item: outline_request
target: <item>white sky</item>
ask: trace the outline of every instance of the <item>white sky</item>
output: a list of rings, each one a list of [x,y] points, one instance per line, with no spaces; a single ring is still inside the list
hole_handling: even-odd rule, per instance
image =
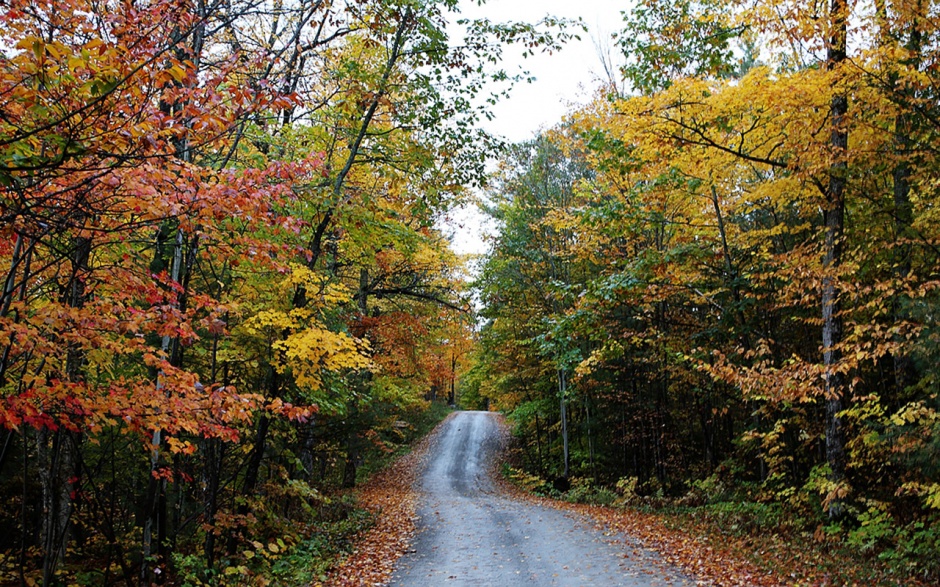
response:
[[[509,74],[526,70],[537,79],[532,84],[517,84],[510,98],[499,103],[493,110],[496,118],[484,124],[485,129],[514,142],[520,142],[534,137],[539,131],[554,126],[572,109],[588,102],[604,77],[602,64],[596,43],[609,44],[610,35],[621,27],[621,11],[630,7],[630,0],[490,0],[481,7],[472,0],[462,0],[460,17],[469,18],[486,17],[495,22],[518,21],[535,22],[547,15],[574,19],[580,17],[589,28],[580,41],[572,40],[561,51],[550,55],[541,53],[523,60],[518,50],[507,47],[504,56],[504,67]],[[455,211],[446,231],[453,232],[453,249],[460,254],[480,254],[486,252],[484,219],[475,207]]]
[[[581,40],[571,40],[559,53],[539,54],[522,60],[517,49],[506,47],[504,67],[510,74],[527,69],[537,80],[531,84],[519,84],[513,91],[511,98],[498,104],[493,110],[497,117],[485,128],[512,141],[522,141],[533,137],[538,130],[554,126],[575,105],[587,103],[604,74],[595,44],[597,40],[608,44],[611,34],[620,28],[621,18],[620,12],[629,7],[629,0],[490,0],[481,7],[472,0],[461,0],[461,17],[470,18],[486,17],[495,22],[518,21],[535,22],[548,15],[572,19],[581,18],[590,30],[585,34],[580,34]]]

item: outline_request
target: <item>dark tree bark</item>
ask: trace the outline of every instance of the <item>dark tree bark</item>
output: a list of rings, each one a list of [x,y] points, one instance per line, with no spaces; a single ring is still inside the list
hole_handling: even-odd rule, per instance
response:
[[[826,459],[830,469],[829,481],[841,485],[845,480],[845,438],[841,413],[845,406],[847,391],[846,377],[839,369],[842,358],[841,345],[844,329],[837,275],[843,256],[843,247],[847,169],[848,132],[845,127],[845,119],[848,108],[848,97],[840,90],[832,97],[830,105],[831,145],[834,160],[830,166],[825,215],[825,233],[823,263],[825,273],[822,286],[822,332],[826,418]],[[827,52],[827,69],[838,69],[846,59],[847,22],[848,8],[846,0],[832,0],[830,15],[832,32]],[[840,519],[844,514],[844,505],[839,497],[830,496],[828,512],[830,519]]]
[[[73,492],[76,482],[76,451],[80,441],[79,435],[61,427],[54,431],[44,428],[37,433],[37,449],[42,507],[41,545],[43,553],[43,587],[54,584],[56,570],[65,557],[69,534],[69,526],[74,507]],[[61,294],[62,301],[70,307],[77,309],[83,307],[87,298],[86,288],[92,244],[91,239],[82,235],[72,238],[71,257],[71,275]],[[79,343],[69,342],[66,352],[65,376],[68,381],[79,383],[83,378],[84,352]],[[80,226],[84,218],[84,214],[78,214],[75,220]]]
[[[896,238],[900,241],[896,256],[895,274],[899,281],[907,280],[912,268],[911,255],[911,246],[902,240],[910,237],[914,219],[912,202],[910,197],[912,168],[911,159],[914,149],[914,135],[916,124],[913,113],[906,109],[913,96],[913,91],[908,87],[898,88],[892,79],[892,91],[901,93],[895,99],[901,103],[902,112],[897,115],[895,122],[895,154],[897,162],[893,172],[894,188],[893,192],[895,232]],[[917,382],[917,371],[910,355],[904,351],[896,351],[893,356],[896,393],[900,393]],[[921,12],[919,5],[910,27],[907,48],[912,56],[906,65],[916,68],[920,65],[923,37],[918,16]],[[896,323],[903,320],[904,299],[899,296],[893,302],[893,317]]]

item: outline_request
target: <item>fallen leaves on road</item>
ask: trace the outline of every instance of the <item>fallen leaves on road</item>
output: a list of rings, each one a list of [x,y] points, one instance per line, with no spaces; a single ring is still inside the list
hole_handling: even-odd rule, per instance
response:
[[[637,539],[644,547],[658,552],[664,562],[677,566],[698,581],[700,585],[713,585],[717,587],[782,587],[793,582],[784,580],[736,556],[728,549],[714,547],[705,537],[693,536],[681,531],[667,528],[656,515],[630,510],[622,510],[606,507],[553,501],[552,506],[585,515],[610,531],[626,534]]]
[[[412,451],[395,461],[390,467],[375,475],[358,489],[358,504],[375,514],[376,520],[374,525],[355,540],[356,545],[352,553],[331,570],[326,580],[315,586],[362,587],[373,587],[386,584],[390,579],[395,563],[408,549],[415,532],[416,512],[418,494],[414,486],[418,473],[440,426],[433,432],[416,444]]]
[[[709,543],[705,537],[695,536],[666,527],[658,516],[633,510],[625,510],[607,507],[572,503],[533,495],[495,474],[502,488],[520,499],[587,517],[608,537],[623,535],[637,540],[641,547],[656,552],[661,559],[656,563],[672,565],[680,569],[702,586],[727,587],[781,587],[794,584],[758,568],[727,550],[715,547]]]

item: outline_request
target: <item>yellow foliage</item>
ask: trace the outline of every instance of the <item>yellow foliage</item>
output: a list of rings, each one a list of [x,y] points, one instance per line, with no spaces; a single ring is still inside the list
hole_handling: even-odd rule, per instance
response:
[[[288,329],[296,326],[295,320],[287,313],[276,310],[262,310],[246,321],[244,326],[252,333],[259,334],[264,330],[269,328],[282,329]]]
[[[288,335],[286,339],[275,342],[272,347],[284,357],[275,364],[281,373],[289,367],[299,386],[314,391],[320,389],[322,382],[321,371],[337,371],[343,369],[364,369],[370,367],[370,361],[366,355],[367,347],[365,341],[357,340],[345,333],[338,333],[314,325],[292,334]]]
[[[903,407],[897,412],[890,417],[890,422],[898,426],[903,426],[907,424],[919,423],[927,423],[931,424],[940,421],[940,414],[935,410],[926,406],[923,402],[917,401],[909,404]]]
[[[332,282],[326,277],[301,264],[293,263],[290,266],[290,272],[281,285],[285,291],[292,291],[302,286],[306,291],[309,299],[320,307],[332,307],[350,300],[352,294],[348,288],[340,283]]]

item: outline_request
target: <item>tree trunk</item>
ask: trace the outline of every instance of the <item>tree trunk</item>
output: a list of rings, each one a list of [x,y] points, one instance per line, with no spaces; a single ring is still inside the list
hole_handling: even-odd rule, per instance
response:
[[[896,118],[896,153],[901,159],[893,170],[894,188],[895,228],[896,238],[902,240],[909,237],[913,219],[913,214],[910,196],[910,180],[911,168],[909,162],[903,158],[909,156],[912,146],[910,134],[912,125],[910,113],[903,113]],[[894,370],[895,390],[899,396],[906,389],[916,383],[917,373],[913,360],[907,352],[899,350],[892,353]],[[906,280],[911,272],[911,246],[899,243],[896,255],[895,275],[900,283]],[[892,301],[892,318],[895,324],[903,321],[905,312],[903,296],[899,295]],[[895,342],[900,342],[902,337],[898,336]]]
[[[351,488],[355,487],[357,474],[359,454],[358,437],[355,430],[355,426],[351,426],[347,436],[346,447],[346,455],[342,483],[342,488]]]
[[[568,479],[570,472],[569,440],[568,429],[567,404],[567,374],[563,368],[558,371],[558,383],[560,407],[561,432],[563,447],[563,478]]]
[[[893,63],[886,66],[886,81],[889,98],[898,104],[901,110],[895,119],[893,153],[896,163],[892,171],[895,239],[895,257],[894,273],[899,283],[906,280],[911,270],[911,246],[903,241],[910,236],[910,230],[913,223],[913,210],[910,198],[911,158],[914,145],[913,135],[915,122],[910,101],[916,96],[908,84],[898,84],[899,74]],[[917,381],[917,373],[913,360],[905,350],[895,350],[891,355],[895,391],[898,396]],[[919,19],[922,9],[921,1],[917,3],[912,13],[907,47],[910,57],[902,62],[905,67],[919,68],[923,42]],[[886,0],[874,0],[878,27],[878,42],[881,48],[888,50],[894,49],[902,33],[891,30]],[[904,320],[904,297],[896,294],[892,300],[892,319],[895,325]],[[903,342],[902,336],[896,336],[893,340],[897,343]]]
[[[263,414],[259,418],[252,450],[246,470],[245,478],[242,487],[242,496],[250,496],[253,492],[260,476],[260,469],[266,447],[266,442],[271,420]],[[238,545],[238,540],[244,528],[240,526],[233,530],[228,539],[227,550],[230,555],[236,552]],[[243,503],[237,508],[237,512],[240,517],[245,516],[248,512],[248,505]],[[276,381],[277,375],[271,366],[271,377]],[[276,382],[271,385],[276,386]]]
[[[41,534],[41,545],[43,553],[42,576],[42,586],[46,587],[55,584],[55,571],[65,557],[68,538],[68,527],[72,512],[72,501],[71,497],[72,485],[69,481],[73,467],[73,456],[68,432],[61,428],[51,433],[46,427],[37,433],[37,447],[38,467],[41,489],[42,519]]]
[[[842,356],[843,324],[837,274],[842,261],[847,170],[848,133],[845,126],[849,98],[838,90],[831,100],[830,109],[831,136],[830,141],[834,158],[829,170],[828,201],[825,213],[824,270],[822,289],[822,332],[826,413],[826,459],[830,469],[829,481],[838,487],[844,483],[846,462],[844,430],[841,415],[845,405],[847,386],[845,375],[839,370]],[[846,59],[846,46],[848,6],[846,0],[832,0],[831,11],[832,32],[827,53],[827,69],[838,69]],[[844,514],[844,504],[838,494],[828,496],[828,512],[830,520],[840,519]]]
[[[53,584],[57,567],[64,560],[69,536],[69,525],[74,505],[72,495],[76,485],[75,454],[79,441],[78,435],[60,427],[53,432],[44,427],[37,435],[37,448],[43,512],[41,534],[43,557],[43,587]],[[86,282],[92,244],[89,238],[82,236],[72,238],[71,276],[61,295],[61,301],[71,308],[77,309],[83,307],[86,299]],[[79,384],[83,378],[84,351],[77,342],[68,343],[65,361],[65,376],[68,381]],[[85,217],[80,213],[75,220],[80,227]]]
[[[596,458],[595,451],[595,446],[593,432],[593,425],[591,420],[590,401],[589,395],[585,392],[584,399],[585,424],[591,472],[593,478],[596,483],[597,479]]]
[[[346,457],[342,483],[343,488],[351,488],[355,486],[360,456],[360,439],[356,423],[359,416],[358,393],[351,401],[348,421],[350,425],[347,432],[346,447]],[[368,305],[370,289],[369,272],[367,268],[360,268],[359,287],[356,298],[360,321],[368,316],[369,309]],[[356,377],[356,385],[364,392],[371,382],[371,374],[367,370]]]
[[[455,388],[456,376],[456,365],[457,361],[456,356],[456,351],[452,348],[450,380],[450,391],[448,401],[449,406],[456,406],[456,392]],[[454,341],[452,345],[456,344]]]
[[[896,254],[895,274],[899,282],[906,280],[912,269],[910,245],[902,241],[911,236],[911,228],[913,224],[913,207],[910,197],[912,168],[910,158],[914,149],[913,135],[915,128],[914,114],[906,110],[898,114],[895,121],[895,155],[898,159],[893,172],[894,188],[893,192],[895,216],[895,238],[900,241]],[[896,391],[899,395],[917,382],[917,372],[913,360],[907,352],[900,350],[893,353],[895,384]],[[916,69],[920,64],[923,39],[918,18],[920,11],[919,2],[911,27],[907,48],[912,56],[905,64]],[[892,91],[901,93],[897,98],[902,109],[910,108],[908,103],[913,97],[913,90],[906,86],[901,88],[892,80]],[[893,319],[896,324],[904,320],[904,298],[898,295],[893,301]],[[901,342],[899,336],[895,342]]]
[[[539,472],[543,474],[544,470],[542,451],[542,435],[540,419],[537,410],[535,413],[536,437],[537,459],[538,463],[537,467]]]
[[[160,567],[166,563],[167,555],[165,542],[167,510],[166,505],[166,478],[162,474],[161,445],[165,439],[163,430],[158,429],[153,431],[151,443],[150,474],[148,480],[148,488],[145,500],[145,517],[142,532],[141,552],[140,585],[145,586],[151,584],[166,571]],[[173,282],[180,283],[183,261],[183,246],[184,236],[182,231],[178,226],[173,248],[170,277]],[[174,359],[171,347],[175,341],[168,335],[161,338],[161,353],[167,355]],[[160,392],[163,388],[162,374],[158,373],[156,389]]]
[[[204,551],[207,569],[214,569],[216,536],[215,524],[218,507],[218,502],[223,454],[223,445],[219,439],[212,438],[205,441],[205,455],[204,472],[205,494],[204,501],[205,505],[206,535],[204,543]]]

